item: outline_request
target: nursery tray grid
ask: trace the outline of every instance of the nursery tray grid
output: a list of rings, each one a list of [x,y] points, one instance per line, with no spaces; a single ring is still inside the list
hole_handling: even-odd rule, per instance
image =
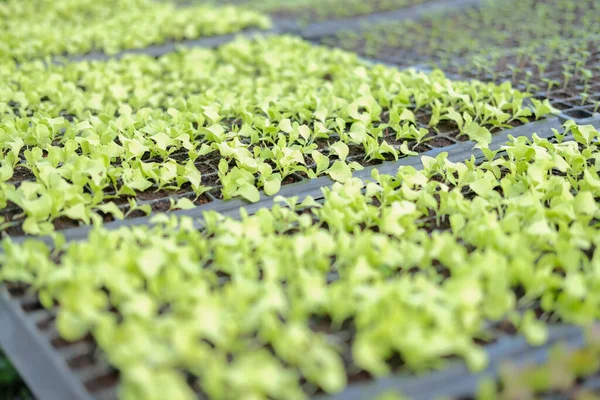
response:
[[[118,396],[119,373],[108,364],[91,336],[72,343],[61,340],[56,330],[57,309],[45,310],[33,292],[25,285],[8,284],[0,288],[0,342],[36,396],[41,400],[116,400]],[[482,345],[488,356],[490,362],[487,370],[473,375],[462,362],[456,359],[450,359],[446,368],[419,376],[412,375],[402,369],[402,363],[395,365],[395,375],[375,380],[363,371],[348,369],[349,386],[341,394],[327,395],[311,386],[305,385],[305,393],[317,399],[357,399],[370,398],[392,389],[403,393],[414,399],[429,399],[441,394],[450,395],[454,398],[467,398],[475,392],[477,384],[482,377],[496,377],[501,363],[508,362],[518,365],[524,362],[541,362],[545,360],[552,345],[561,341],[573,347],[583,346],[583,330],[577,327],[560,324],[550,324],[548,342],[542,347],[533,347],[508,324],[501,322],[491,325],[488,331],[492,335]],[[329,334],[339,343],[347,347],[343,357],[345,363],[351,366],[350,345],[354,333],[351,325]],[[312,329],[328,330],[328,323],[315,320]],[[199,387],[198,399],[206,398]]]
[[[55,400],[83,399],[114,400],[118,395],[119,373],[108,364],[91,336],[71,344],[59,338],[55,324],[58,308],[44,309],[37,299],[37,295],[24,285],[8,284],[0,287],[0,343],[35,394],[41,400]],[[470,375],[462,363],[457,360],[451,361],[447,369],[416,377],[402,372],[400,364],[396,375],[382,379],[373,379],[361,371],[349,371],[350,384],[346,391],[331,398],[362,398],[368,394],[377,393],[393,388],[425,399],[442,385],[452,383],[445,391],[454,388],[452,392],[459,396],[470,395],[478,375]],[[515,362],[533,357],[544,358],[549,345],[558,341],[580,343],[582,332],[577,328],[564,325],[551,325],[551,332],[548,346],[536,349],[529,347],[521,336],[515,335],[515,331],[501,322],[489,327],[494,336],[483,344],[491,360],[490,367],[481,374],[495,376],[500,360],[511,360]],[[531,136],[536,131],[540,137],[551,137],[553,127],[560,126],[557,120],[539,122],[534,130],[528,125],[497,135],[490,147],[499,149],[509,135]],[[450,159],[458,161],[474,156],[480,158],[483,154],[476,154],[464,143],[458,143],[448,150]],[[340,331],[331,332],[339,342],[349,344],[353,334],[352,327],[348,326]],[[307,394],[322,398],[326,396],[313,387],[305,387]],[[393,171],[398,167],[398,163],[388,163],[382,168]],[[418,157],[404,159],[404,165],[411,165],[410,160],[417,166]],[[323,321],[314,321],[314,329],[324,330]],[[443,149],[437,149],[427,153],[433,156]],[[320,191],[320,187],[311,185],[312,189]],[[297,190],[304,185],[296,185]],[[367,170],[360,172],[366,174]]]
[[[435,136],[435,140],[428,143],[443,143],[445,147],[436,147],[420,143],[416,149],[421,154],[400,158],[396,161],[363,162],[362,155],[350,155],[347,159],[359,162],[366,167],[362,170],[353,172],[354,176],[363,179],[369,179],[374,168],[384,174],[395,174],[399,167],[409,165],[420,169],[422,156],[434,157],[442,152],[447,152],[450,160],[454,162],[461,162],[468,159],[472,156],[479,158],[483,157],[482,151],[474,148],[476,143],[457,136],[459,130],[448,123],[447,129],[442,131]],[[209,211],[215,211],[225,215],[235,217],[239,216],[239,210],[243,207],[251,214],[262,208],[271,208],[275,196],[268,196],[261,192],[260,200],[254,204],[241,199],[224,200],[220,198],[220,190],[219,185],[204,197],[207,201],[202,202],[195,208],[188,210],[178,210],[170,212],[171,214],[201,219],[204,212]],[[530,138],[535,134],[543,138],[550,138],[554,136],[552,129],[560,129],[561,123],[556,117],[530,123],[496,133],[492,137],[491,149],[498,149],[505,144],[510,136],[522,136]],[[334,182],[327,176],[311,179],[295,174],[286,179],[281,189],[276,195],[303,198],[309,195],[317,200],[323,198],[322,188],[331,186]],[[149,224],[152,216],[141,216],[137,214],[135,218],[106,222],[104,227],[108,229],[116,229],[126,226],[142,225]],[[61,231],[67,240],[80,240],[86,238],[92,227],[82,225],[77,227],[69,227]],[[169,203],[169,196],[186,197],[193,196],[193,192],[182,191],[175,194],[164,193],[163,196],[148,201],[152,203],[156,211],[161,211],[160,207],[165,208]],[[19,242],[30,236],[14,236],[12,241]],[[416,115],[428,119],[427,111]],[[216,180],[216,172],[212,177]]]

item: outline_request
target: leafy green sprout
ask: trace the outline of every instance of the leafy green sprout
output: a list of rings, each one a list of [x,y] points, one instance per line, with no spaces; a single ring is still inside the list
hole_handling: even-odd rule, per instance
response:
[[[563,89],[565,89],[567,88],[570,81],[573,76],[573,74],[566,65],[565,67],[564,65],[562,74],[563,78]]]
[[[560,84],[560,82],[556,80],[549,78],[542,78],[542,79],[547,85],[546,89],[546,93],[551,93],[553,87],[558,87]]]
[[[581,96],[581,101],[580,105],[583,106],[587,101],[590,95],[586,90],[585,92],[579,93],[580,98]]]

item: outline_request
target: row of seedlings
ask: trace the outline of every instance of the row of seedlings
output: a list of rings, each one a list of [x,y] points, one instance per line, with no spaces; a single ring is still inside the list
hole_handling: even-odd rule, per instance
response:
[[[271,22],[268,16],[249,10],[231,6],[221,7],[206,5],[198,5],[186,8],[177,8],[171,3],[160,3],[150,0],[5,0],[0,3],[0,61],[1,65],[40,59],[47,57],[62,57],[97,52],[113,55],[122,50],[142,48],[153,45],[212,36],[226,35],[251,29],[257,30],[271,28]]]

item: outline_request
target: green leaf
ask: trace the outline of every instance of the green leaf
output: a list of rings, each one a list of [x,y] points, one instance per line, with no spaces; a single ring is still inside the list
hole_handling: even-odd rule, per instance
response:
[[[151,247],[153,248],[144,249],[138,256],[137,260],[140,271],[144,277],[148,278],[152,278],[158,275],[167,262],[167,254],[159,247]]]
[[[61,310],[58,314],[56,324],[57,322],[57,330],[61,337],[70,342],[76,341],[82,339],[88,332],[90,327],[88,322],[84,319],[69,311],[65,310]]]
[[[113,202],[109,202],[95,207],[106,214],[111,214],[115,219],[120,220],[124,219],[124,215],[122,210]]]
[[[319,175],[322,173],[328,168],[330,163],[329,158],[318,151],[317,150],[313,150],[311,154],[312,157],[316,164],[316,174]]]
[[[408,109],[404,109],[400,115],[399,118],[400,122],[407,121],[411,121],[409,122],[415,123],[415,117],[414,113],[410,110]]]
[[[341,142],[337,142],[330,146],[330,147],[333,152],[333,153],[337,155],[341,161],[345,161],[349,153],[349,149],[347,145],[345,143]]]
[[[271,196],[275,194],[280,190],[282,178],[278,175],[271,175],[266,181],[265,179],[264,187],[264,191],[266,195]]]
[[[449,108],[448,110],[447,108],[447,113],[444,117],[444,118],[449,119],[453,121],[457,124],[459,130],[462,131],[464,122],[462,116],[455,109],[451,108]]]
[[[479,179],[469,185],[469,186],[478,196],[486,197],[492,192],[494,188],[498,186],[498,183],[495,177],[492,173],[488,171]]]
[[[245,184],[238,189],[238,194],[247,200],[253,203],[259,202],[260,198],[260,194],[258,190],[254,185],[249,184]]]
[[[552,107],[548,99],[545,99],[541,101],[533,98],[529,100],[531,100],[532,101],[534,110],[533,111],[537,119],[539,119],[546,115],[551,114],[556,112],[557,110]]]
[[[343,183],[349,180],[352,176],[352,171],[348,165],[342,161],[338,160],[326,171],[333,180]]]
[[[293,129],[292,125],[291,124],[290,119],[286,118],[287,119],[282,119],[279,124],[279,128],[286,133],[292,133]]]
[[[303,139],[308,140],[311,134],[311,132],[307,125],[302,125],[298,127],[298,132],[299,134]]]
[[[195,208],[197,206],[189,199],[184,197],[179,199],[178,199],[173,208],[176,209],[187,210]]]
[[[205,106],[204,109],[203,114],[210,119],[213,123],[217,123],[221,118],[221,116],[219,115],[217,107],[213,106]]]
[[[539,346],[543,344],[547,341],[548,337],[548,332],[546,327],[544,323],[537,320],[534,314],[530,309],[525,314],[521,325],[521,329],[527,340],[531,345]]]
[[[586,125],[582,126],[575,126],[572,131],[575,138],[578,142],[583,143],[589,146],[592,142],[598,135],[598,131],[594,127],[593,125]]]
[[[411,155],[417,155],[418,153],[414,151],[408,149],[408,142],[404,141],[400,146],[400,152],[404,155],[410,156]]]

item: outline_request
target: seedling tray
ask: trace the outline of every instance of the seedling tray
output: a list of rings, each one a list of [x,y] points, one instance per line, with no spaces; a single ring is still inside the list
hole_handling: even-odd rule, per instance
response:
[[[430,0],[425,2],[392,11],[381,12],[338,20],[332,20],[312,23],[303,28],[297,26],[295,32],[290,32],[298,34],[304,38],[312,40],[327,36],[332,35],[341,30],[355,30],[371,24],[392,20],[397,21],[412,19],[417,19],[432,12],[446,12],[455,9],[479,5],[483,0]]]
[[[523,83],[527,78],[527,74],[531,74],[532,78],[528,81],[530,86],[539,89],[532,91],[539,100],[548,99],[551,105],[557,109],[564,118],[571,119],[578,121],[588,119],[600,113],[600,77],[596,73],[588,79],[578,74],[569,79],[565,84],[557,84],[550,88],[547,82],[551,80],[558,82],[564,81],[563,70],[561,60],[555,60],[549,64],[542,74],[538,72],[534,62],[527,59],[519,61],[514,53],[499,58],[496,62],[496,66],[493,72],[487,72],[474,70],[466,71],[451,67],[448,71],[454,74],[458,74],[462,77],[497,82],[510,82],[517,88],[521,90],[529,90],[528,85]],[[591,70],[600,66],[600,51],[598,47],[598,41],[591,41],[587,44],[590,55],[582,67]],[[508,65],[517,65],[518,71],[514,72],[507,68]]]
[[[558,110],[558,115],[564,119],[571,119],[578,122],[600,115],[600,77],[596,75],[587,80],[580,76],[575,76],[565,85],[560,85],[548,88],[547,80],[561,81],[562,77],[562,68],[560,62],[553,62],[543,74],[534,74],[528,84],[537,89],[533,91],[534,98],[541,100],[548,99],[551,105]],[[503,59],[493,73],[475,70],[465,70],[451,66],[442,68],[448,77],[455,80],[475,79],[500,84],[506,82],[512,83],[514,87],[520,90],[526,91],[531,88],[522,82],[528,72],[533,72],[535,68],[533,64],[523,63],[521,72],[515,74],[504,66],[511,63],[506,59],[515,58],[514,54]],[[403,51],[396,52],[390,51],[378,55],[374,58],[365,58],[372,63],[382,63],[389,66],[394,65],[401,68],[413,68],[424,71],[438,68],[435,63],[413,55],[413,59]],[[600,65],[600,51],[596,48],[584,66],[591,68]],[[587,85],[588,91],[584,96],[583,92]]]
[[[403,35],[418,37],[414,44],[410,39],[405,43],[393,29],[404,26],[401,19],[386,23],[364,25],[362,30],[352,29],[341,29],[336,33],[320,37],[319,42],[348,49],[367,57],[405,68],[416,65],[442,69],[455,79],[476,79],[495,83],[511,82],[515,88],[533,93],[539,100],[548,99],[553,106],[560,110],[563,116],[577,121],[592,117],[600,111],[598,68],[600,64],[598,47],[599,33],[591,30],[585,37],[577,30],[586,10],[582,8],[572,15],[564,16],[575,20],[555,21],[556,15],[545,21],[541,15],[531,23],[545,23],[556,27],[557,31],[567,30],[566,36],[557,43],[558,37],[549,37],[545,46],[539,37],[529,42],[519,35],[523,19],[510,20],[506,15],[493,15],[492,2],[480,7],[486,18],[474,12],[478,7],[461,9],[454,13],[446,14],[434,11],[429,15],[424,15],[419,26],[424,27],[422,31],[408,29]],[[479,28],[497,32],[498,37],[505,38],[497,43],[487,43],[485,39],[473,39],[473,44],[469,49],[441,51],[435,51],[438,38],[429,36],[429,29],[433,32],[452,30],[450,21],[455,21],[457,27],[472,19],[475,25],[480,24]],[[469,26],[470,32],[467,36],[476,36],[477,29]],[[541,1],[537,3],[547,4],[552,1]],[[389,34],[391,38],[383,39]]]
[[[149,205],[153,212],[169,211],[171,200],[186,198],[194,201],[202,211],[210,209],[221,211],[239,208],[245,202],[220,202],[222,198],[218,173],[219,157],[216,152],[200,158],[195,162],[195,166],[202,174],[202,185],[214,187],[212,191],[197,197],[191,188],[183,187],[176,191],[166,190],[158,190],[154,186],[135,196],[138,206]],[[415,152],[422,154],[436,154],[440,151],[446,151],[467,140],[466,136],[460,134],[458,127],[452,123],[437,124],[435,132],[427,126],[432,112],[426,108],[422,108],[415,112],[415,127],[431,131],[420,144],[415,141],[398,140],[394,131],[388,128],[381,139],[401,154],[401,146],[406,145]],[[402,161],[396,166],[391,155],[385,160],[369,161],[365,159],[365,150],[362,146],[352,145],[349,148],[348,162],[356,162],[367,169],[357,176],[370,176],[372,169],[391,165],[395,168],[407,161]],[[513,124],[516,130],[507,131],[514,135],[529,134],[545,125],[541,123],[531,123],[522,126],[522,122],[515,120]],[[56,230],[78,229],[87,232],[87,227],[78,227],[79,223],[65,217],[53,221]],[[16,205],[10,205],[0,212],[0,216],[5,217],[7,221],[18,222],[25,218],[15,218],[21,211]],[[34,179],[32,174],[19,166],[10,182],[15,184]],[[283,180],[282,185],[286,185],[306,184],[306,176],[294,174]],[[327,141],[338,137],[335,133],[326,140],[321,139],[317,140],[319,152],[327,155],[331,152]],[[127,198],[109,199],[125,212],[130,208]],[[172,154],[169,158],[184,162],[188,153],[184,149]],[[7,234],[16,237],[23,234],[20,224],[6,230]],[[140,223],[146,223],[148,219],[140,218],[144,213],[135,210],[129,217],[133,219],[139,219]],[[311,183],[311,187],[318,188],[332,182],[325,178]],[[469,151],[474,147],[474,142],[466,142],[460,148]],[[281,194],[293,196],[297,192],[294,185],[289,191],[281,192]],[[503,131],[497,128],[492,130],[498,136],[506,138]],[[105,222],[110,223],[111,217],[107,216]],[[158,158],[144,161],[160,161]],[[108,196],[115,192],[105,192]],[[386,118],[385,111],[382,120]]]
[[[195,165],[202,174],[202,185],[216,187],[216,190],[196,198],[195,193],[188,188],[183,187],[176,191],[156,191],[157,187],[152,187],[135,196],[139,206],[150,206],[153,212],[170,210],[171,206],[170,201],[184,198],[193,200],[196,205],[211,203],[221,199],[217,170],[219,159],[210,155],[206,157],[201,157]],[[435,148],[443,148],[457,143],[467,138],[461,135],[456,125],[448,124],[440,124],[435,127],[436,131],[425,137],[426,142],[419,143],[396,139],[395,133],[389,128],[381,138],[397,152],[402,153],[401,145],[407,144],[410,149],[420,153],[424,153]],[[18,224],[6,231],[10,236],[17,236],[24,233],[19,224],[25,219],[16,216],[21,212],[19,208],[10,204],[7,209],[2,210],[1,214],[8,222]],[[350,153],[347,160],[356,162],[366,167],[380,163],[382,161],[365,161],[365,152],[361,146],[350,146]],[[425,107],[415,113],[416,127],[429,130],[427,124],[430,118],[430,113]],[[62,230],[76,227],[78,222],[65,218],[53,221],[55,230]],[[17,184],[32,177],[24,169],[15,175],[11,182]],[[296,183],[302,180],[305,176],[295,175],[290,175],[282,182],[284,185]],[[121,211],[128,211],[129,205],[126,198],[114,199]],[[327,155],[329,151],[327,140],[320,140],[318,150]],[[142,53],[159,54],[171,48],[164,48],[154,49],[138,50]],[[179,161],[185,161],[186,154],[182,151],[168,156]],[[228,38],[206,38],[207,41],[215,40],[217,44],[232,39]],[[190,46],[210,45],[205,42],[196,42]],[[134,212],[129,217],[140,217],[143,212]],[[512,124],[516,126],[524,123],[516,119]],[[381,120],[386,121],[385,109],[381,116]],[[110,222],[112,216],[107,216],[104,222]],[[390,155],[385,161],[389,161],[394,158]],[[335,135],[331,135],[329,139],[336,139]],[[493,132],[500,131],[497,127]],[[156,159],[142,161],[157,161]],[[124,52],[117,56],[124,56]],[[107,195],[115,194],[106,192]]]
[[[51,333],[49,338],[39,329],[37,323],[54,317],[56,312],[46,310],[26,316],[26,311],[30,308],[29,304],[38,302],[34,297],[12,297],[6,286],[1,286],[0,291],[0,344],[36,397],[42,399],[60,400],[90,399],[92,398],[69,370],[67,366],[53,348],[50,342],[55,338]]]
[[[34,393],[41,400],[116,400],[119,380],[118,372],[110,367],[98,352],[93,339],[89,338],[73,343],[67,343],[58,337],[54,324],[56,310],[45,310],[39,303],[36,297],[23,287],[0,288],[0,341]],[[490,361],[486,371],[473,375],[461,361],[452,361],[445,369],[418,376],[404,374],[375,380],[370,382],[350,384],[347,389],[336,395],[316,395],[315,399],[357,399],[371,398],[391,390],[400,392],[414,399],[430,399],[443,394],[450,397],[461,397],[473,394],[480,379],[484,377],[495,377],[501,364],[507,362],[518,365],[524,362],[543,363],[551,346],[559,342],[575,347],[583,345],[583,333],[580,328],[567,325],[552,325],[549,329],[548,343],[540,347],[531,347],[522,336],[496,330],[496,341],[484,347]]]
[[[276,15],[273,19],[273,28],[269,30],[261,30],[251,29],[230,34],[204,37],[199,39],[177,41],[173,41],[157,45],[151,45],[143,48],[123,50],[112,56],[100,51],[95,51],[81,55],[76,55],[65,58],[55,58],[55,62],[60,63],[64,62],[97,61],[105,61],[111,59],[120,59],[129,54],[144,54],[157,57],[174,51],[178,49],[199,47],[214,48],[229,42],[240,36],[248,38],[281,34],[288,34],[297,35],[309,40],[316,40],[322,37],[332,35],[341,30],[354,30],[373,23],[390,20],[400,20],[417,19],[433,11],[438,12],[444,12],[476,5],[485,0],[425,0],[421,3],[390,11],[385,11],[337,20],[330,19],[319,22],[301,23],[292,17],[280,16]]]
[[[69,343],[59,338],[55,326],[56,309],[46,311],[39,303],[36,296],[24,287],[16,286],[10,287],[0,287],[0,341],[36,397],[42,400],[116,400],[119,380],[118,372],[110,367],[99,353],[93,340],[89,337],[77,342]],[[496,377],[500,366],[506,362],[517,365],[527,362],[541,363],[546,359],[549,349],[556,343],[565,343],[571,347],[581,347],[584,343],[582,328],[566,325],[550,325],[547,344],[540,347],[531,347],[522,336],[496,330],[496,341],[484,347],[489,359],[488,369],[473,375],[461,361],[451,361],[447,368],[420,376],[402,374],[366,382],[350,384],[347,389],[336,395],[316,395],[314,399],[345,399],[349,400],[371,398],[391,390],[402,393],[413,399],[430,399],[443,395],[453,398],[467,398],[475,392],[478,382],[484,377]]]
[[[593,368],[580,375],[581,371],[574,373],[575,365],[589,367],[584,360],[590,354],[589,360],[593,360],[596,356],[595,343],[598,326],[594,325],[591,329],[586,331],[586,337],[574,336],[566,340],[560,340],[549,349],[536,349],[519,359],[513,359],[509,362],[502,362],[500,374],[481,377],[487,380],[491,377],[497,388],[503,387],[505,396],[510,392],[514,393],[531,390],[536,399],[547,400],[562,400],[583,398],[587,395],[597,396],[600,391],[600,376],[597,370]],[[546,389],[536,388],[530,378],[536,374],[549,377]],[[472,390],[470,394],[463,394],[457,397],[466,400],[473,400],[477,398],[476,391]],[[450,391],[451,397],[456,398],[455,392]]]
[[[459,132],[454,129],[439,133],[440,143],[451,143],[447,146],[433,148],[426,146],[422,147],[422,154],[401,158],[397,161],[389,161],[373,165],[366,165],[363,170],[354,172],[353,176],[363,179],[370,179],[373,170],[377,169],[380,173],[395,175],[400,166],[413,166],[421,169],[421,156],[435,157],[442,152],[447,152],[449,161],[461,162],[473,156],[481,160],[484,156],[480,149],[474,149],[475,141],[457,141],[455,135]],[[171,214],[191,217],[200,221],[203,214],[208,211],[215,211],[227,216],[235,217],[239,216],[239,211],[243,206],[250,215],[262,208],[269,208],[273,205],[275,196],[268,196],[261,192],[260,200],[255,203],[250,203],[242,199],[223,200],[218,198],[219,188],[207,194],[204,203],[193,209],[172,211]],[[554,136],[552,129],[561,129],[561,121],[556,118],[551,118],[546,120],[530,123],[508,130],[502,131],[494,135],[489,148],[493,150],[501,148],[507,141],[510,136],[531,138],[535,134],[542,138],[550,138]],[[335,182],[326,176],[311,180],[296,174],[282,188],[277,196],[302,198],[310,196],[317,200],[323,199],[322,188],[330,186]],[[107,229],[117,229],[121,227],[150,224],[151,216],[146,216],[110,222],[103,225]],[[61,231],[66,240],[80,240],[87,237],[92,227],[86,226],[67,228]],[[160,211],[161,206],[168,205],[169,199],[173,194],[165,191],[162,196],[158,196],[151,200],[146,200],[146,204],[151,204]],[[29,236],[16,236],[11,239],[17,243],[24,240]],[[192,196],[194,192],[174,194],[178,197]],[[360,162],[360,156],[355,156],[355,160]],[[216,177],[215,171],[210,177]]]
[[[521,71],[516,74],[506,67],[515,56],[511,55],[503,58],[493,73],[480,71],[475,69],[467,70],[451,66],[442,68],[448,77],[455,80],[473,79],[501,84],[508,81],[517,89],[525,91],[536,88],[532,93],[537,100],[547,100],[558,111],[557,115],[566,120],[570,119],[580,122],[600,115],[600,78],[597,74],[587,80],[580,76],[575,76],[565,85],[560,85],[548,88],[547,80],[555,80],[559,82],[562,78],[562,68],[560,62],[553,62],[543,74],[534,73],[535,65],[523,62]],[[414,55],[412,59],[404,52],[390,52],[378,55],[374,58],[365,58],[372,63],[382,63],[389,66],[394,65],[401,68],[413,68],[424,71],[439,68],[434,63]],[[584,67],[592,68],[600,65],[600,50],[594,49]],[[529,84],[524,84],[523,81],[528,73],[533,73],[533,77],[529,80]],[[582,94],[587,86],[588,92]],[[407,59],[412,61],[406,63]],[[414,63],[415,67],[410,63]]]

